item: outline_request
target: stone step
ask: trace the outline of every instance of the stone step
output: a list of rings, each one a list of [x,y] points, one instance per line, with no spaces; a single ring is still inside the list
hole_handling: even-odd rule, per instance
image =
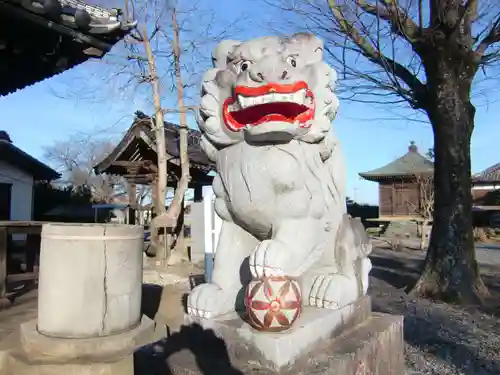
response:
[[[11,355],[12,351],[20,350],[20,337],[19,330],[16,329],[10,334],[2,340],[0,342],[0,375],[5,375],[16,374],[16,372],[12,370],[14,361]]]
[[[403,317],[373,313],[370,319],[337,337],[324,340],[313,348],[306,350],[291,364],[278,368],[273,367],[261,352],[247,339],[243,338],[235,332],[231,338],[227,334],[223,340],[209,329],[204,329],[198,325],[189,326],[184,328],[185,337],[175,339],[190,349],[176,352],[166,359],[172,375],[237,375],[328,375],[349,374],[362,375],[374,374],[393,375],[407,375],[404,358]],[[167,339],[165,351],[170,352]],[[267,335],[261,332],[254,335]],[[285,340],[287,333],[283,333]]]
[[[23,324],[0,343],[0,375],[65,375],[69,374],[78,375],[133,375],[133,359],[130,354],[133,347],[137,348],[162,339],[167,335],[166,328],[160,324],[156,325],[145,316],[140,327],[131,331],[98,339],[54,339],[39,334],[36,330],[36,321],[32,320]]]

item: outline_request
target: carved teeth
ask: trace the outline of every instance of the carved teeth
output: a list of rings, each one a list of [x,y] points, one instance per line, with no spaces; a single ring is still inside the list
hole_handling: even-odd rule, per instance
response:
[[[278,102],[293,102],[302,105],[306,104],[306,90],[302,89],[294,93],[286,94],[277,93],[273,93],[265,94],[260,96],[248,97],[242,95],[238,95],[237,98],[238,103],[241,108],[242,109],[253,106],[262,104]]]
[[[229,105],[228,108],[230,112],[238,111],[241,110],[241,105],[239,103],[235,102],[235,103]]]

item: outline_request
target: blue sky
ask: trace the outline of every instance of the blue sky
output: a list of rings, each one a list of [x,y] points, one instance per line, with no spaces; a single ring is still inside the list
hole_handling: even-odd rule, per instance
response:
[[[75,133],[96,133],[117,139],[130,125],[135,110],[139,109],[150,113],[150,104],[140,97],[103,96],[100,100],[89,101],[74,95],[63,98],[57,97],[70,86],[72,93],[78,93],[80,81],[86,77],[96,79],[93,73],[100,63],[89,62],[50,79],[0,99],[0,111],[2,115],[0,129],[8,132],[16,145],[35,157],[43,159],[43,147],[52,145],[55,140],[63,140]],[[342,143],[347,164],[348,174],[347,195],[360,202],[376,203],[378,198],[377,184],[359,179],[358,173],[379,167],[404,154],[413,139],[423,153],[433,145],[432,132],[428,124],[396,118],[391,112],[394,108],[377,108],[369,104],[341,102],[339,114],[333,124]],[[495,103],[500,97],[493,89],[488,98],[489,106],[485,105],[484,98],[476,98],[477,108],[476,125],[472,141],[472,171],[477,172],[493,164],[500,162],[500,155],[496,150],[500,133],[496,118],[500,115],[500,110]],[[240,2],[225,0],[218,2],[218,11],[224,20],[236,19],[241,13]],[[245,9],[245,22],[254,19],[257,26],[262,24],[262,8]],[[266,29],[257,27],[250,27],[239,37],[248,38],[266,34]],[[276,13],[266,10],[267,17],[276,17]],[[172,102],[172,96],[165,101]]]

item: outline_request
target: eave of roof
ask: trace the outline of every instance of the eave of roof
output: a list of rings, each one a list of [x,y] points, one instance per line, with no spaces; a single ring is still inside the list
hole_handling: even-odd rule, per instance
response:
[[[109,173],[109,169],[112,168],[113,162],[119,160],[121,156],[134,141],[145,136],[148,144],[153,150],[156,146],[154,143],[154,134],[150,127],[151,121],[151,117],[146,116],[136,119],[115,148],[108,156],[94,166],[95,173]],[[202,134],[197,130],[189,129],[188,133],[188,137],[192,141],[188,145],[188,155],[191,168],[198,169],[204,173],[215,170],[215,164],[210,161],[199,145],[199,140]],[[178,136],[179,126],[171,123],[164,122],[167,157],[170,162],[178,163],[180,156],[178,145]]]
[[[55,180],[61,177],[60,173],[28,154],[11,143],[4,140],[0,140],[0,160],[12,165],[32,175],[35,180],[42,181],[42,180],[47,181]]]
[[[482,171],[473,175],[472,178],[472,182],[475,183],[496,183],[500,182],[500,163],[496,163],[498,164],[493,165]]]
[[[397,159],[379,168],[366,172],[358,173],[362,178],[373,181],[386,180],[384,179],[410,177],[423,174],[432,174],[434,170],[433,162],[422,155],[415,151],[410,151],[398,159]]]
[[[79,0],[59,0],[63,14],[58,17],[50,14],[44,7],[42,1],[0,0],[0,29],[3,39],[2,62],[8,66],[8,76],[0,84],[0,96],[9,94],[72,68],[93,57],[101,58],[137,24],[134,22],[122,22],[119,17],[120,10],[109,10],[88,4]],[[85,26],[81,21],[81,12],[88,12],[90,23]],[[77,11],[80,17],[77,23],[76,19]],[[43,48],[45,42],[47,48]],[[0,69],[4,76],[4,70]],[[25,42],[20,44],[21,39]]]

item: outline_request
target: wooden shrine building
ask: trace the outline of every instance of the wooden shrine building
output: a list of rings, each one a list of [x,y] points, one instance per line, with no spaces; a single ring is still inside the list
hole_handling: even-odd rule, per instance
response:
[[[361,177],[367,180],[379,183],[379,218],[410,218],[414,216],[415,210],[420,205],[420,187],[417,181],[417,176],[432,176],[434,168],[432,161],[419,153],[416,145],[412,142],[408,148],[408,153],[384,166],[367,172],[359,173]]]
[[[76,0],[0,0],[0,97],[60,73],[86,61],[91,57],[101,58],[137,24],[122,19],[120,9],[107,9]]]
[[[135,185],[152,185],[154,190],[157,178],[157,160],[155,136],[151,126],[152,119],[141,112],[137,112],[134,121],[122,139],[111,153],[93,168],[97,174],[104,173],[124,177],[132,188],[129,194],[134,194]],[[188,135],[188,152],[191,180],[188,188],[194,189],[195,200],[201,200],[203,186],[212,184],[213,176],[210,172],[215,171],[215,165],[208,158],[199,145],[201,132],[190,128]],[[175,188],[181,175],[179,144],[179,126],[166,122],[164,126],[167,157],[167,186]],[[130,204],[135,201],[131,196],[129,200]]]
[[[500,206],[500,163],[498,163],[476,174],[472,175],[472,192],[473,202],[475,206]]]

